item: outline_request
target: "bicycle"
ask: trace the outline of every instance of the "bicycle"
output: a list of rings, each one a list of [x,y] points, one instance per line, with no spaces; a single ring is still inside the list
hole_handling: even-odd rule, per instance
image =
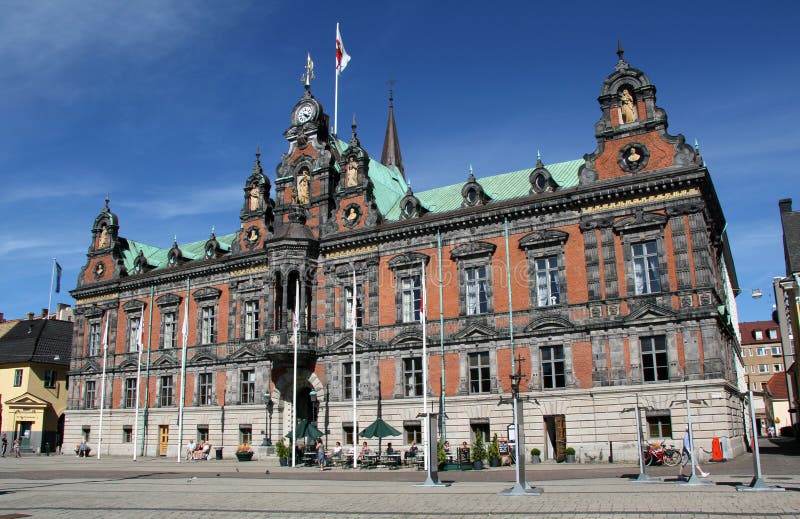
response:
[[[681,452],[673,447],[662,444],[655,446],[647,443],[643,451],[643,460],[646,465],[651,466],[657,464],[662,464],[668,466],[677,466],[681,461]]]

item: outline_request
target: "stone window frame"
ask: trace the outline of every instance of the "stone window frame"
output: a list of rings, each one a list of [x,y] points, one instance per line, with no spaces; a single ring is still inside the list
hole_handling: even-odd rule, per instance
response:
[[[89,357],[100,356],[102,345],[102,317],[95,317],[88,320],[88,330],[86,344],[86,356]]]
[[[22,386],[23,376],[23,370],[24,369],[20,368],[15,369],[13,388],[14,387],[20,387]]]
[[[132,443],[133,429],[133,425],[123,425],[122,428],[122,440],[121,438],[122,443]]]
[[[246,341],[259,340],[262,336],[262,329],[261,325],[262,309],[261,299],[258,297],[251,297],[244,300],[241,306],[241,312],[242,338]],[[251,305],[255,305],[255,310],[254,312],[248,309],[248,305]],[[255,317],[252,322],[248,319],[252,313],[255,313]]]
[[[389,268],[393,271],[395,278],[395,304],[396,312],[395,319],[397,324],[409,324],[418,323],[419,320],[404,321],[403,317],[402,296],[402,287],[401,280],[408,277],[419,276],[420,280],[420,306],[422,301],[422,268],[421,264],[424,263],[426,270],[430,260],[430,256],[416,252],[409,252],[393,257],[388,263]]]
[[[56,370],[52,369],[46,369],[44,375],[43,382],[44,388],[51,389],[56,388],[57,380],[58,375]]]
[[[202,371],[197,374],[196,378],[197,390],[197,400],[196,405],[201,406],[208,406],[215,405],[215,395],[214,390],[215,380],[214,373],[209,371]],[[203,377],[208,376],[210,382],[208,386],[208,394],[206,395],[204,391]],[[204,396],[208,397],[205,402]]]
[[[137,350],[137,331],[138,323],[143,323],[144,312],[146,304],[138,300],[131,300],[124,304],[122,308],[125,315],[126,325],[125,348],[125,353],[135,353]],[[145,337],[143,330],[142,337],[143,342]]]
[[[345,294],[347,288],[352,289],[353,277],[353,270],[355,267],[356,277],[357,303],[357,308],[360,309],[360,324],[356,324],[359,328],[369,323],[367,311],[368,307],[367,302],[367,293],[365,287],[369,280],[369,271],[349,264],[340,264],[335,267],[335,281],[330,284],[334,289],[338,287],[340,296],[334,299],[334,312],[338,312],[341,317],[339,329],[352,331],[352,327],[350,324],[351,315],[348,309],[349,305],[347,301],[349,298]]]
[[[531,232],[520,239],[519,247],[525,251],[528,270],[528,283],[530,308],[559,308],[568,306],[568,297],[566,271],[566,256],[565,247],[570,235],[566,232],[556,229],[547,229],[545,230]],[[539,306],[538,297],[537,268],[536,263],[539,258],[556,257],[558,273],[559,293],[559,303],[543,306]]]
[[[252,428],[252,424],[239,424],[239,445],[252,445],[253,437]]]
[[[467,358],[468,379],[467,382],[468,392],[470,395],[489,394],[492,392],[492,369],[491,356],[489,350],[482,350],[468,353]],[[487,377],[481,375],[476,381],[479,386],[479,391],[473,391],[473,370],[475,369],[482,373],[483,370],[488,370]],[[480,363],[474,367],[471,362],[472,358],[476,358],[480,359],[484,354],[486,357],[486,363]],[[488,389],[483,390],[484,385],[488,385]]]
[[[219,320],[220,314],[218,306],[222,291],[216,288],[210,287],[206,287],[196,290],[192,295],[197,306],[196,321],[196,330],[197,328],[196,341],[196,345],[209,345],[216,344],[219,332]],[[204,340],[206,333],[205,323],[206,319],[204,315],[207,311],[211,312],[211,329],[208,333],[208,341]]]
[[[470,318],[484,316],[494,313],[494,295],[493,290],[494,284],[492,262],[493,256],[497,246],[488,242],[479,241],[457,246],[451,252],[451,260],[457,264],[459,285],[459,316]],[[467,314],[467,269],[485,267],[486,301],[486,312],[479,312],[475,314]]]
[[[129,377],[124,379],[123,398],[122,407],[127,408],[135,408],[136,404],[136,378]],[[133,383],[131,388],[127,387],[131,381]],[[129,394],[131,390],[134,394]]]
[[[640,207],[634,215],[623,218],[615,222],[611,228],[619,235],[622,245],[626,284],[626,293],[628,297],[651,297],[658,294],[665,294],[670,291],[669,278],[669,272],[665,241],[665,229],[667,222],[667,217],[658,213],[645,213]],[[633,259],[633,244],[655,240],[658,260],[660,287],[660,292],[652,292],[637,294],[635,287],[635,269]]]
[[[638,337],[639,351],[641,379],[643,383],[658,383],[669,382],[670,378],[670,362],[669,347],[666,334],[654,334],[652,335],[643,335]],[[652,345],[652,350],[646,354],[652,358],[653,362],[653,366],[647,370],[652,370],[654,379],[648,380],[645,373],[645,357],[644,346],[646,341],[650,341]],[[663,364],[658,362],[659,354],[663,354],[664,360]],[[666,377],[659,376],[659,372],[666,369]],[[657,344],[660,338],[661,344]],[[660,345],[661,349],[657,349]]]
[[[669,409],[650,409],[645,411],[645,421],[647,428],[649,438],[654,439],[671,439],[673,432],[671,410]],[[653,426],[655,425],[660,433],[665,432],[663,428],[666,423],[669,427],[669,434],[663,434],[653,435]]]
[[[84,388],[83,409],[97,409],[97,380],[86,380],[84,383]]]
[[[353,379],[352,370],[353,361],[342,362],[342,399],[345,401],[352,400]],[[355,371],[356,371],[355,375],[356,397],[357,400],[361,398],[361,382],[362,378],[361,361],[356,361]],[[349,375],[347,372],[346,366],[350,366],[351,373]]]
[[[161,375],[158,379],[158,407],[174,407],[176,402],[175,394],[174,375]],[[163,383],[168,380],[170,383],[168,387]],[[169,388],[169,393],[165,392],[167,388]]]
[[[159,349],[173,349],[178,347],[178,330],[180,319],[180,304],[182,301],[182,297],[171,293],[160,296],[156,301],[159,311],[160,320],[159,327]],[[174,317],[172,324],[172,346],[167,347],[165,339],[166,335],[166,316],[171,313]],[[184,319],[188,318],[184,315]]]
[[[352,317],[352,296],[347,294],[348,291],[352,292],[352,284],[345,283],[342,288],[342,317],[343,315],[342,329],[352,330],[351,315]],[[365,321],[364,304],[364,289],[363,284],[356,281],[356,328],[362,327]]]
[[[256,400],[256,370],[252,368],[247,368],[239,370],[239,404],[243,405],[254,404]]]
[[[568,380],[566,366],[566,360],[567,348],[562,344],[548,345],[539,346],[539,366],[540,372],[539,377],[542,391],[546,391],[564,389],[568,387]],[[547,387],[545,383],[546,378],[545,373],[545,364],[550,364],[553,368],[553,373],[550,377],[553,381],[553,386]],[[547,360],[544,359],[544,352],[547,350],[552,351],[551,359]],[[557,360],[554,355],[559,347],[561,355]],[[559,375],[563,380],[563,385],[557,385]],[[560,376],[555,366],[560,363]]]
[[[403,398],[411,398],[422,397],[424,390],[422,356],[411,356],[402,358],[402,374]],[[413,385],[414,393],[410,394],[411,385],[407,382],[410,376],[414,377]],[[408,361],[411,361],[412,365],[410,369],[408,365]],[[416,364],[418,360],[419,367],[417,369]],[[417,387],[419,387],[419,391],[417,393]]]

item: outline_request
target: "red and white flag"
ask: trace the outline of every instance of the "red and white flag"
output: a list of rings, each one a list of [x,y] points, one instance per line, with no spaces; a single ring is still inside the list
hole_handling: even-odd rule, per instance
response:
[[[339,28],[339,24],[337,22],[336,31],[336,68],[337,74],[341,74],[346,67],[349,62],[351,58],[349,54],[345,50]]]

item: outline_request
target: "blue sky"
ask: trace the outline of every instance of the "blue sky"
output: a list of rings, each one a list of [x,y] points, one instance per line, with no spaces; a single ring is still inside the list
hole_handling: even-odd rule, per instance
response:
[[[387,80],[395,79],[395,111],[406,172],[416,191],[465,180],[470,163],[479,177],[533,166],[539,148],[546,163],[576,159],[596,148],[593,127],[601,114],[596,100],[605,77],[613,71],[617,39],[621,37],[629,64],[645,71],[657,88],[657,103],[669,114],[670,132],[698,140],[724,210],[741,287],[765,290],[762,300],[738,297],[742,321],[768,319],[771,311],[771,278],[784,273],[777,200],[792,197],[800,210],[796,168],[799,146],[797,4],[785,2],[780,9],[735,2],[697,2],[690,4],[567,2],[400,2],[136,1],[25,2],[0,0],[0,174],[0,312],[13,319],[47,306],[52,256],[64,267],[63,290],[53,301],[68,303],[90,242],[90,229],[107,193],[120,220],[120,235],[157,246],[206,239],[213,224],[220,235],[237,229],[243,182],[249,174],[257,144],[267,173],[274,179],[274,169],[288,146],[281,133],[288,128],[290,111],[303,92],[299,79],[308,51],[317,65],[312,91],[333,117],[335,23],[340,20],[343,39],[352,60],[340,80],[339,133],[349,136],[349,122],[356,113],[362,145],[377,159],[380,155],[387,114]]]

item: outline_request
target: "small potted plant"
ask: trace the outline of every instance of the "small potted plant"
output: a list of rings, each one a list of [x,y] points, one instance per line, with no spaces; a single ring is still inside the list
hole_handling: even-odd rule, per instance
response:
[[[290,449],[283,438],[279,438],[281,439],[276,443],[275,447],[276,453],[279,459],[280,466],[288,466],[289,462]]]
[[[487,455],[484,442],[482,436],[482,434],[478,431],[472,445],[471,453],[471,457],[473,464],[473,469],[478,470],[483,469],[483,461],[486,459]]]
[[[574,463],[575,461],[575,449],[571,447],[567,447],[565,450],[566,458],[566,462],[569,463]]]
[[[488,447],[487,452],[490,467],[497,467],[500,465],[499,442],[497,434],[495,433]]]
[[[437,462],[439,470],[441,471],[445,469],[447,458],[443,442],[441,436],[437,442]]]
[[[541,459],[540,457],[541,451],[537,448],[532,448],[531,451],[532,461],[534,464],[541,463]]]
[[[236,452],[236,456],[239,461],[251,461],[254,453],[250,446],[246,444],[238,446]]]

